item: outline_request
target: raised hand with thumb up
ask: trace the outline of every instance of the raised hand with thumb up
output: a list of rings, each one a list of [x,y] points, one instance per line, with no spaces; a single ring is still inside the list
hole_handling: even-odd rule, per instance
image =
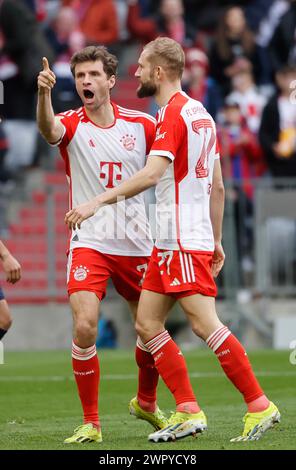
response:
[[[46,91],[50,91],[54,86],[56,82],[56,78],[54,72],[49,68],[49,64],[47,58],[45,57],[44,56],[42,60],[43,70],[39,73],[37,81],[38,87],[39,92]]]

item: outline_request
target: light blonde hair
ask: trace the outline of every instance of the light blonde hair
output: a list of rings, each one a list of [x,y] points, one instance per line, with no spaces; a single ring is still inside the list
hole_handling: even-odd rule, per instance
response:
[[[185,64],[185,55],[183,50],[180,44],[172,39],[167,37],[160,37],[144,45],[144,50],[148,50],[148,59],[152,65],[156,66],[160,66],[166,71],[168,78],[172,80],[181,79],[184,70]]]

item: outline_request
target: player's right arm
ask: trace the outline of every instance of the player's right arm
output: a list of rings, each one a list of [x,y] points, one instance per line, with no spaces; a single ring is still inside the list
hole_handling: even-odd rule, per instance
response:
[[[4,271],[6,275],[6,279],[8,283],[9,282],[13,284],[20,280],[21,276],[21,267],[17,260],[13,257],[7,248],[1,240],[0,241],[0,259],[2,262]]]
[[[64,127],[60,121],[60,118],[55,116],[54,113],[51,100],[51,91],[55,84],[56,80],[54,72],[50,70],[47,58],[43,56],[42,64],[43,62],[43,70],[39,73],[37,82],[38,84],[37,116],[37,122],[39,130],[48,143],[53,144],[57,144],[61,139],[65,131]]]
[[[223,181],[221,168],[220,159],[216,159],[214,165],[214,170],[213,174],[212,187],[210,199],[210,215],[211,219],[215,245],[213,259],[212,268],[212,272],[214,277],[218,276],[219,273],[223,266],[225,258],[225,254],[222,245],[222,231],[224,208],[225,191]]]

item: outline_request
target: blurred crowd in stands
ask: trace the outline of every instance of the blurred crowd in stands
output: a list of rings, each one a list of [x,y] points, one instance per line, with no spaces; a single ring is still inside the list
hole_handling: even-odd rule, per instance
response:
[[[0,193],[7,191],[30,169],[41,165],[42,143],[38,134],[35,120],[36,78],[41,66],[41,57],[46,55],[57,77],[57,84],[53,92],[53,104],[56,112],[80,106],[69,67],[69,59],[74,52],[88,44],[103,44],[119,57],[120,64],[120,76],[126,78],[135,68],[141,45],[161,35],[169,36],[182,44],[186,52],[186,69],[184,75],[184,89],[189,95],[203,103],[215,119],[220,140],[221,160],[225,178],[239,182],[243,179],[270,177],[296,177],[296,0],[257,0],[232,2],[217,0],[11,0],[0,0],[0,79],[3,84],[4,96],[0,105]],[[252,205],[253,190],[247,180],[241,188],[247,205]],[[152,101],[148,112],[155,113],[156,107]]]

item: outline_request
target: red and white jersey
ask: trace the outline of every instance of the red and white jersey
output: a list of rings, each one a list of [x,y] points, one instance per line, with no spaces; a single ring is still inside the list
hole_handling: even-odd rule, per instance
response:
[[[115,118],[113,124],[107,128],[102,128],[92,122],[88,117],[84,107],[59,114],[61,121],[65,128],[63,136],[59,144],[60,152],[65,162],[66,171],[70,186],[70,208],[75,207],[88,201],[128,179],[145,166],[147,156],[155,137],[156,119],[145,113],[126,109],[112,103]],[[130,256],[150,256],[153,244],[145,209],[144,194],[139,194],[134,197],[100,209],[95,215],[82,223],[80,230],[73,231],[70,240],[70,249],[81,247],[88,247],[107,254]]]
[[[216,129],[213,119],[200,102],[192,99],[183,92],[178,92],[170,100],[168,104],[160,109],[157,116],[156,138],[150,151],[149,157],[163,156],[168,158],[172,161],[156,187],[156,210],[157,224],[156,247],[160,249],[209,252],[214,250],[214,243],[212,227],[210,216],[210,197],[215,159],[219,158],[216,139]]]

